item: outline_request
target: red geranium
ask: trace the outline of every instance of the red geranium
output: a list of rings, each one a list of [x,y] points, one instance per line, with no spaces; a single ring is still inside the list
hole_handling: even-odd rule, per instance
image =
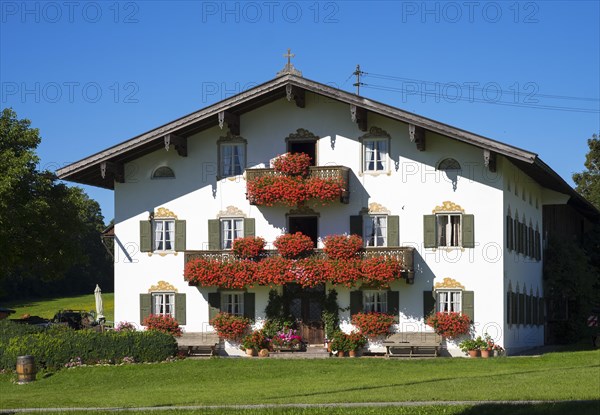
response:
[[[250,322],[246,317],[237,316],[224,312],[220,312],[209,322],[215,329],[220,338],[232,341],[238,341],[246,334],[250,326]]]
[[[389,335],[391,326],[395,321],[395,317],[386,313],[372,312],[366,313],[358,313],[352,316],[351,322],[359,329],[360,333],[366,337],[373,338],[382,335]]]
[[[294,233],[296,234],[285,234],[276,238],[274,245],[277,249],[282,257],[289,259],[295,259],[310,254],[314,249],[314,244],[311,238],[299,232]]]
[[[357,235],[332,235],[325,237],[324,242],[325,247],[324,251],[330,259],[349,259],[357,257],[363,246],[363,241],[361,237]]]
[[[429,316],[426,321],[426,324],[434,328],[436,333],[447,338],[453,338],[470,332],[472,322],[468,316],[457,312],[438,312]]]
[[[309,170],[311,159],[309,155],[304,153],[287,153],[276,158],[273,162],[273,168],[278,172],[289,175],[307,175]]]
[[[264,239],[260,237],[245,237],[236,239],[233,242],[232,250],[237,257],[244,259],[256,259],[264,252],[264,248],[266,243]]]
[[[142,325],[146,326],[148,330],[159,331],[165,333],[170,334],[176,337],[180,337],[182,335],[182,331],[177,321],[170,315],[154,315],[152,314],[143,319]]]

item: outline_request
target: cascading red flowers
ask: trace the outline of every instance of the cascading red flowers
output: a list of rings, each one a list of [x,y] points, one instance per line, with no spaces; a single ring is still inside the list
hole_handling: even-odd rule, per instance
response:
[[[394,316],[389,314],[376,312],[369,312],[367,313],[358,313],[353,315],[351,319],[352,324],[357,327],[362,335],[369,338],[391,334],[390,328],[394,324],[395,320]]]
[[[453,338],[470,333],[472,323],[469,317],[461,313],[453,312],[438,312],[429,316],[426,321],[426,324],[432,327],[437,334],[447,338]]]
[[[277,175],[265,175],[249,180],[247,184],[248,200],[257,205],[271,206],[278,203],[288,206],[295,206],[309,200],[314,200],[322,204],[326,204],[339,199],[345,189],[341,179],[333,178],[309,177],[310,156],[304,153],[288,153],[275,159],[273,165]]]
[[[357,237],[335,236],[325,238],[325,251],[329,257],[321,258],[306,255],[312,251],[313,243],[307,236],[300,234],[284,235],[277,239],[281,255],[259,259],[223,260],[202,258],[190,261],[185,265],[184,278],[191,285],[210,287],[215,286],[231,289],[240,289],[256,285],[267,286],[276,286],[294,282],[306,287],[311,287],[324,282],[351,287],[361,281],[375,286],[386,287],[401,276],[402,262],[397,257],[374,257],[363,259],[358,256]]]
[[[177,321],[173,317],[169,315],[164,315],[152,314],[143,319],[142,325],[146,326],[148,330],[159,331],[165,333],[170,334],[176,337],[180,337],[182,335],[182,331]]]
[[[234,239],[232,248],[234,255],[239,258],[246,259],[256,259],[262,255],[264,251],[264,248],[266,243],[264,239],[260,237],[246,237],[242,238]]]
[[[246,317],[237,316],[224,312],[220,312],[209,322],[215,329],[220,338],[232,341],[239,341],[248,331],[250,326],[250,322]]]

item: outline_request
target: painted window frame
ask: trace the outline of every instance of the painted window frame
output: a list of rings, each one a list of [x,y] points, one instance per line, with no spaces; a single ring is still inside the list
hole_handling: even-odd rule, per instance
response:
[[[220,291],[220,309],[224,312],[234,315],[239,316],[244,316],[244,291],[230,291]]]
[[[220,248],[223,250],[231,250],[233,247],[233,240],[244,237],[244,217],[223,217],[219,219]],[[230,228],[227,231],[224,226],[225,223],[229,223]],[[226,232],[231,232],[231,238],[226,238]],[[237,227],[239,224],[239,228]]]
[[[435,226],[436,246],[439,248],[463,248],[463,225],[462,212],[440,212],[435,214],[436,219]],[[456,244],[448,244],[447,241],[445,245],[441,244],[442,238],[442,232],[440,232],[441,227],[440,222],[440,218],[447,217],[448,221],[445,226],[449,225],[451,221],[451,217],[458,217],[458,235],[454,238],[458,240]]]
[[[175,222],[176,222],[175,218],[161,218],[159,219],[153,219],[152,222],[152,247],[154,252],[174,252],[175,250],[176,231]],[[169,231],[172,237],[167,240],[166,236]],[[157,234],[160,231],[162,236],[158,241]],[[162,230],[159,231],[157,228],[159,224],[162,224]],[[172,226],[171,230],[167,230],[167,224],[170,224]],[[167,241],[170,245],[170,248],[167,248]]]
[[[362,173],[378,174],[390,172],[389,170],[390,139],[385,137],[371,137],[362,139],[362,146],[361,169]],[[373,159],[369,160],[367,156],[371,151],[373,155]],[[379,146],[383,143],[386,148],[382,150]],[[374,168],[368,168],[371,163]],[[374,148],[368,148],[372,146]],[[381,168],[378,168],[380,164]]]
[[[363,233],[363,245],[365,248],[384,247],[388,246],[388,214],[364,214],[363,217],[362,229]],[[380,233],[383,240],[381,245],[377,243],[379,237],[375,235],[377,228]],[[377,219],[384,219],[385,223],[383,227],[379,224],[375,226]],[[371,244],[371,239],[374,238],[375,244]],[[371,233],[367,232],[371,227]]]
[[[436,311],[446,313],[454,312],[463,313],[463,290],[459,289],[436,289]]]
[[[176,319],[176,303],[175,305],[176,297],[175,292],[171,291],[167,291],[163,292],[151,292],[151,314],[164,316],[168,315]],[[156,299],[160,299],[162,301],[157,302]],[[157,307],[159,308],[157,311]]]
[[[362,290],[363,300],[363,312],[373,312],[388,313],[388,290],[372,290],[368,289],[366,290]]]
[[[219,138],[217,142],[217,160],[218,164],[217,179],[219,180],[224,178],[240,176],[244,174],[247,164],[247,140],[241,137],[228,135],[228,136]],[[235,153],[231,151],[231,159],[229,162],[229,166],[231,166],[231,170],[225,171],[226,164],[225,161],[225,153],[223,149],[227,147],[239,147],[242,153],[240,158],[238,153],[239,171],[236,168],[237,164],[235,162]]]

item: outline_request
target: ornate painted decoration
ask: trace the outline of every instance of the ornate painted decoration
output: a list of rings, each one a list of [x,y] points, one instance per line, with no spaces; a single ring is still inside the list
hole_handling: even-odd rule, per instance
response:
[[[444,278],[442,282],[439,282],[434,285],[434,290],[443,289],[459,289],[464,290],[465,288],[462,284],[451,278],[448,277]]]
[[[234,206],[227,206],[226,210],[222,210],[217,214],[217,218],[226,217],[241,217],[246,218],[247,216],[242,210]]]
[[[386,131],[378,127],[374,126],[372,126],[369,130],[369,132],[361,136],[360,139],[373,138],[391,138],[390,134]]]
[[[159,207],[154,213],[153,217],[156,218],[170,218],[177,219],[177,215],[175,214],[171,211],[163,207]]]
[[[286,141],[305,141],[312,140],[316,141],[320,138],[311,132],[305,129],[301,128],[300,128],[296,130],[296,133],[292,133],[286,137]]]
[[[300,205],[295,209],[291,209],[286,215],[286,216],[295,215],[305,215],[316,216],[320,216],[320,214],[308,206],[304,205]]]
[[[465,212],[463,208],[461,206],[450,201],[444,201],[441,206],[436,206],[432,211],[433,215],[434,214],[442,212],[459,212],[463,213]]]
[[[148,290],[148,293],[157,292],[178,292],[178,291],[174,286],[170,284],[165,281],[161,280],[156,285],[152,285]]]
[[[362,215],[365,214],[389,214],[392,212],[384,206],[378,203],[374,202],[373,202],[369,204],[368,208],[364,208],[358,213]]]
[[[246,139],[240,136],[232,134],[231,131],[228,130],[225,136],[220,136],[216,144],[232,142],[235,143],[247,143]]]

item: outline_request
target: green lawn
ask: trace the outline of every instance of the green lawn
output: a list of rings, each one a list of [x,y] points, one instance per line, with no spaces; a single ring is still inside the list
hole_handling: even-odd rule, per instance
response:
[[[12,302],[6,302],[2,304],[5,307],[16,310],[15,314],[11,315],[11,318],[20,318],[23,314],[28,314],[45,318],[52,318],[60,309],[66,309],[90,311],[91,310],[95,311],[95,298],[93,293],[84,295],[58,298],[42,299],[19,300]],[[105,316],[107,321],[114,321],[114,293],[103,293],[102,296]]]
[[[74,368],[47,375],[28,385],[17,385],[12,382],[14,375],[0,374],[0,408],[34,407],[132,407],[141,406],[312,403],[460,400],[600,400],[600,350],[548,354],[541,357],[523,357],[480,359],[391,360],[366,358],[358,359],[298,360],[252,359],[226,359],[186,360],[169,363]],[[466,408],[458,409],[454,413],[484,413]],[[391,408],[389,413],[432,413],[428,412],[393,412],[404,408]],[[363,407],[357,412],[344,409],[344,413],[367,413]],[[309,411],[289,413],[313,414]],[[275,413],[263,411],[259,414]]]

